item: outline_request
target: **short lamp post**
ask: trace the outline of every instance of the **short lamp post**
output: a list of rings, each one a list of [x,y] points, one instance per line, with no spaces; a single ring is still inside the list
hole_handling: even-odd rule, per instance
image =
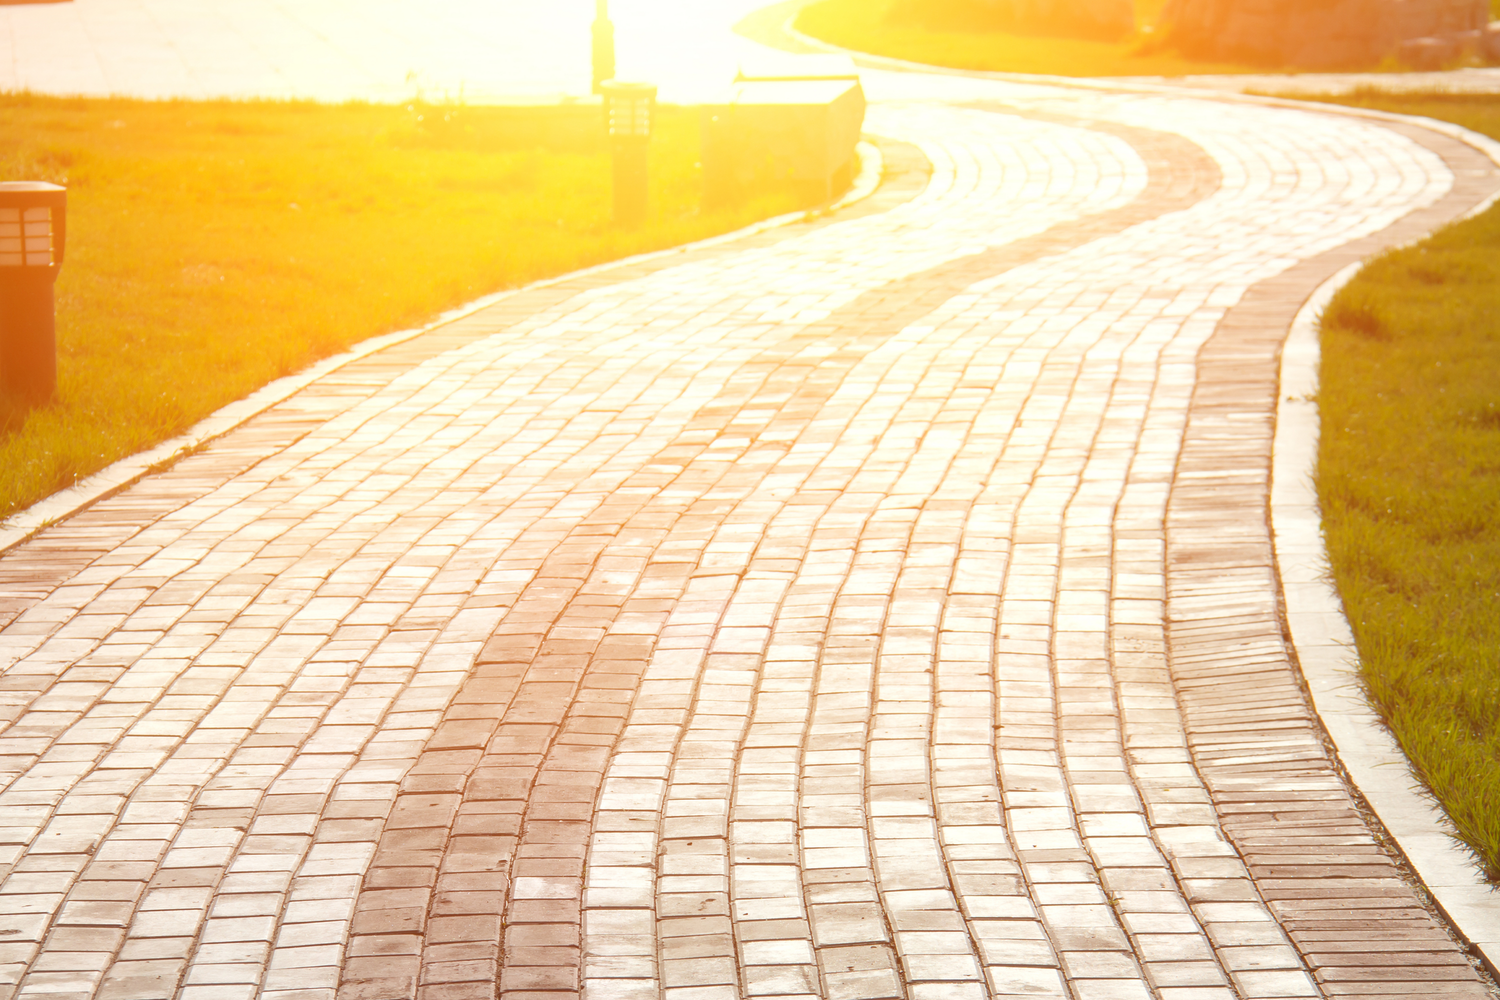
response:
[[[44,182],[0,182],[0,393],[14,400],[35,406],[51,400],[56,386],[56,358],[53,287],[62,264],[66,239],[66,189]]]
[[[592,91],[596,94],[601,93],[604,82],[613,78],[615,74],[615,52],[614,27],[608,16],[608,0],[596,0],[596,17],[592,25]]]
[[[647,219],[649,175],[648,162],[657,88],[650,84],[626,83],[610,80],[602,84],[608,133],[611,142],[613,165],[613,206],[615,223],[632,227],[642,225]]]

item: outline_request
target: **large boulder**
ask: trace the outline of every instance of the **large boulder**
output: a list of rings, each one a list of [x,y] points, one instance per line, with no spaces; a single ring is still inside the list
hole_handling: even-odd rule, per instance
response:
[[[1184,54],[1196,58],[1300,69],[1328,69],[1371,66],[1400,53],[1404,42],[1421,38],[1454,39],[1484,28],[1489,18],[1489,0],[1170,0],[1157,36]]]

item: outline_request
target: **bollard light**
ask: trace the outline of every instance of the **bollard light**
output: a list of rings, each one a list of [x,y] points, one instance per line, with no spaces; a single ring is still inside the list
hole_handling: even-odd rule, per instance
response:
[[[66,239],[66,188],[43,182],[0,182],[0,395],[34,406],[51,400],[56,385],[56,362],[53,287],[62,264]]]
[[[652,131],[657,89],[654,85],[611,81],[602,83],[607,129],[612,146],[614,219],[619,225],[638,226],[645,222],[648,209],[649,165],[649,144]]]

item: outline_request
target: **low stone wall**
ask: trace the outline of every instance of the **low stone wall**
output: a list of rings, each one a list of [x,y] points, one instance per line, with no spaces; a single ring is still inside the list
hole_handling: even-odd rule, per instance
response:
[[[1401,52],[1403,43],[1422,38],[1458,39],[1467,32],[1482,30],[1489,21],[1489,0],[1171,0],[1163,19],[1166,43],[1186,54],[1198,58],[1302,69],[1323,69],[1370,66]]]

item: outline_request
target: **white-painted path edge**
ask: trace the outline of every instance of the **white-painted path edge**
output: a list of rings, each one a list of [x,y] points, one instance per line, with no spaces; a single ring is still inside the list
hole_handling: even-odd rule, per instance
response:
[[[1314,484],[1320,423],[1316,398],[1319,358],[1318,322],[1325,305],[1365,266],[1359,262],[1344,269],[1317,289],[1296,317],[1283,348],[1272,477],[1272,530],[1277,566],[1293,648],[1316,712],[1350,781],[1371,809],[1452,927],[1492,974],[1500,977],[1500,888],[1485,881],[1475,855],[1456,838],[1452,823],[1415,774],[1411,764],[1370,703],[1359,677],[1359,658],[1343,605],[1332,583]],[[1500,166],[1500,143],[1456,124],[1421,117],[1258,95],[1206,91],[1195,87],[944,69],[842,49],[797,31],[792,14],[782,28],[789,36],[808,47],[852,55],[863,65],[904,72],[941,73],[1107,91],[1189,94],[1195,97],[1285,107],[1416,125],[1471,145]],[[1473,209],[1470,218],[1492,207],[1498,196]]]
[[[363,358],[425,334],[520,293],[565,281],[725,243],[800,221],[809,215],[805,210],[769,218],[734,231],[691,243],[607,262],[481,297],[445,312],[423,326],[370,337],[343,352],[318,361],[298,372],[275,380],[207,416],[180,435],[136,454],[122,458],[96,473],[0,521],[0,555],[18,545],[46,527],[76,513],[130,485],[152,472],[228,433],[327,375]],[[871,142],[858,143],[859,170],[849,191],[825,209],[834,212],[865,199],[879,187],[884,167],[882,154]]]
[[[1444,914],[1494,974],[1500,967],[1500,892],[1478,879],[1476,858],[1454,835],[1451,821],[1413,775],[1408,759],[1370,704],[1359,676],[1359,662],[1352,631],[1330,575],[1315,487],[1320,421],[1316,399],[1320,353],[1317,321],[1329,301],[1364,265],[1349,265],[1317,290],[1297,316],[1283,349],[1273,462],[1271,508],[1276,557],[1290,634],[1316,713],[1332,740],[1345,771]]]
[[[1317,358],[1316,316],[1329,297],[1358,270],[1357,265],[1325,285],[1310,300],[1294,324],[1285,349],[1272,498],[1277,554],[1293,640],[1317,711],[1351,777],[1450,920],[1496,972],[1500,972],[1500,894],[1478,880],[1473,860],[1452,841],[1441,813],[1415,786],[1403,756],[1368,707],[1353,671],[1352,639],[1337,596],[1329,583],[1315,499],[1310,478],[1318,424],[1316,404],[1301,398],[1315,391]],[[217,411],[179,437],[118,463],[0,523],[0,553],[47,526],[134,482],[149,471],[224,434],[327,374],[380,350],[413,338],[525,289],[490,295],[446,314],[425,327],[374,337]],[[1500,163],[1496,143],[1446,123],[1255,96],[1207,92],[1198,88],[1166,84],[947,71],[888,59],[865,59],[865,64],[912,72],[937,72],[1119,92],[1190,93],[1197,97],[1245,101],[1416,123],[1475,146]],[[862,178],[872,190],[880,176],[866,161]],[[796,220],[801,214],[761,223],[753,231]],[[827,45],[802,35],[804,43],[827,50]],[[616,261],[593,270],[606,270],[631,261]],[[748,234],[743,231],[716,238],[725,241]],[[648,255],[643,259],[680,252],[679,248]],[[845,202],[869,192],[857,188]]]

